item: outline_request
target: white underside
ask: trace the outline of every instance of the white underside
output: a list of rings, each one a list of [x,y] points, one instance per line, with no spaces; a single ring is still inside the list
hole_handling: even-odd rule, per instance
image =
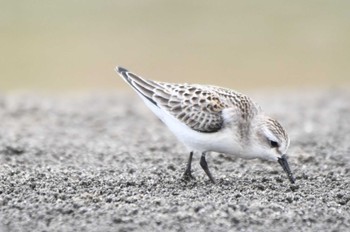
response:
[[[203,152],[212,151],[240,156],[242,152],[241,144],[235,139],[236,137],[234,133],[229,128],[221,130],[217,132],[211,133],[204,133],[196,131],[192,129],[185,124],[180,121],[166,111],[159,108],[150,102],[146,99],[140,94],[139,94],[147,106],[161,119],[181,142],[191,151],[196,151]]]

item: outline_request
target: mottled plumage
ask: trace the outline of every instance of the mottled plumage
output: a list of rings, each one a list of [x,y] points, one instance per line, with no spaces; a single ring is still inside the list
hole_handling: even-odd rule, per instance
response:
[[[235,91],[214,86],[183,84],[174,84],[152,81],[143,79],[130,72],[124,70],[120,72],[126,81],[136,89],[141,94],[148,99],[154,104],[160,108],[164,109],[179,120],[191,128],[197,131],[211,133],[219,130],[224,126],[224,121],[222,111],[227,108],[233,108],[238,109],[242,119],[252,118],[258,111],[257,106],[246,96]]]
[[[216,151],[236,155],[243,158],[259,158],[271,160],[278,160],[282,166],[288,164],[284,154],[288,148],[289,144],[289,139],[287,134],[281,125],[275,120],[266,116],[254,102],[247,96],[232,90],[225,88],[214,86],[194,84],[174,84],[147,80],[136,75],[123,68],[119,68],[115,69],[131,87],[137,92],[147,105],[191,151],[189,162],[189,166],[186,170],[186,175],[191,176],[191,170],[192,151],[196,150],[202,152],[201,165],[213,183],[214,179],[210,173],[205,160],[205,153],[209,151]],[[289,173],[290,180],[294,183],[294,177]],[[284,170],[288,172],[289,168],[284,166]]]

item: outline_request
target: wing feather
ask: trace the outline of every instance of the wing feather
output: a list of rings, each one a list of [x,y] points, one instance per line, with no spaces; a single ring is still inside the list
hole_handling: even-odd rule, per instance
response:
[[[201,132],[205,132],[209,133],[219,131],[222,127],[224,122],[221,113],[222,110],[225,106],[219,99],[217,94],[193,85],[183,84],[185,85],[169,85],[161,83],[157,83],[163,88],[158,88],[155,92],[153,98],[160,106],[166,110],[172,115],[193,129]],[[167,99],[164,98],[164,94],[160,94],[163,92],[168,93]]]
[[[201,132],[210,133],[218,131],[224,127],[225,121],[222,113],[224,109],[233,108],[238,111],[242,119],[246,119],[255,115],[258,110],[254,103],[246,96],[231,90],[214,86],[195,85],[187,84],[175,84],[146,80],[122,68],[118,68],[117,71],[134,89],[147,99],[158,107],[164,110],[194,130]]]

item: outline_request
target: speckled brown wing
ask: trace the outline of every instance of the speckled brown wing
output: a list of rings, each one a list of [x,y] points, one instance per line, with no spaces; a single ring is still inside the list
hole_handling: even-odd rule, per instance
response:
[[[222,128],[223,124],[222,110],[229,105],[221,101],[218,94],[205,89],[200,86],[194,85],[182,84],[180,85],[155,82],[151,82],[160,87],[154,89],[154,94],[152,98],[158,105],[166,110],[171,114],[191,128],[197,131],[209,133],[218,131]]]
[[[119,67],[117,71],[124,79],[128,83],[144,98],[156,106],[166,111],[188,126],[196,131],[210,133],[220,130],[225,124],[223,114],[223,110],[234,111],[231,115],[235,117],[239,120],[248,118],[254,114],[255,107],[249,107],[254,105],[248,97],[228,89],[212,86],[184,84],[176,84],[159,82],[148,80],[134,74],[123,68]]]
[[[221,100],[230,106],[232,106],[236,107],[240,114],[242,118],[243,119],[250,119],[254,117],[260,110],[260,107],[255,103],[247,96],[238,92],[234,91],[230,89],[214,86],[209,86],[210,90],[213,92],[217,93]]]

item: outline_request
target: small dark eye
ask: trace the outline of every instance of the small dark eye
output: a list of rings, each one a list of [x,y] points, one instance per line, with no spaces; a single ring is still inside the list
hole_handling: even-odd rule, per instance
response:
[[[272,148],[276,148],[280,146],[279,145],[278,142],[270,140],[270,145]]]

